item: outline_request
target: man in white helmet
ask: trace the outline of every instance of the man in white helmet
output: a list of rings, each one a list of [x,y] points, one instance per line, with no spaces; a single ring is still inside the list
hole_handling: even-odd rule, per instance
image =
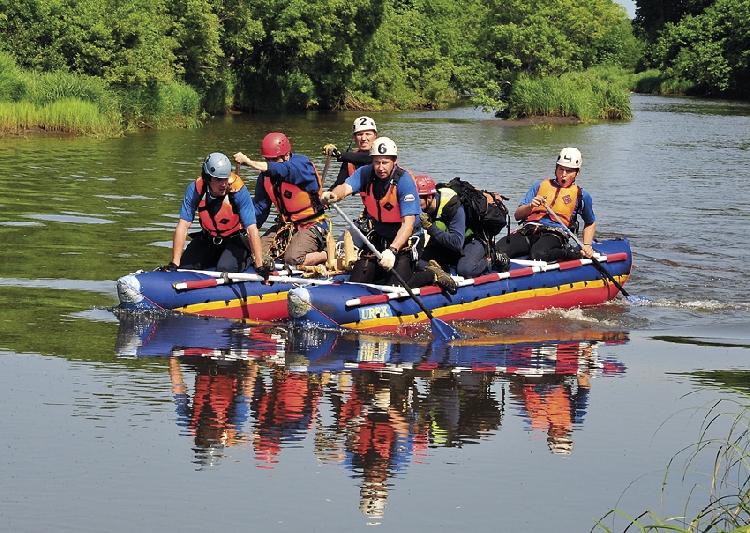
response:
[[[377,127],[375,121],[371,117],[365,116],[361,116],[354,120],[352,127],[353,144],[357,147],[354,150],[341,153],[334,144],[326,144],[323,148],[323,155],[332,155],[337,161],[342,163],[340,170],[334,183],[329,190],[341,184],[360,167],[370,164],[372,161],[370,154],[370,150],[373,142],[377,136]]]
[[[368,283],[377,280],[383,280],[385,284],[398,285],[397,277],[388,274],[393,268],[406,281],[413,274],[414,261],[410,239],[415,232],[420,232],[414,227],[421,211],[414,175],[397,164],[398,149],[395,143],[389,137],[379,137],[374,141],[370,150],[373,163],[359,168],[343,183],[324,193],[321,198],[324,203],[330,204],[338,201],[354,193],[360,193],[366,211],[373,219],[373,230],[368,237],[381,254],[381,260],[377,260],[374,255],[363,255],[355,263],[350,276],[351,281]]]
[[[529,189],[516,210],[514,216],[521,226],[519,230],[497,241],[496,246],[498,252],[506,253],[511,258],[529,255],[532,259],[552,262],[593,256],[593,243],[596,225],[592,197],[574,182],[580,172],[582,161],[581,153],[577,148],[567,147],[561,150],[556,162],[554,179],[536,181]],[[579,251],[572,249],[568,242],[568,235],[561,225],[547,211],[548,206],[566,227],[576,234],[579,215],[584,222],[583,233],[583,249]]]

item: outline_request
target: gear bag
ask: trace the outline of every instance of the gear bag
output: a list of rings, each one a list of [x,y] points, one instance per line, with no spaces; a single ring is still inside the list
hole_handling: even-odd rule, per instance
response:
[[[479,189],[457,176],[447,184],[438,184],[436,188],[448,187],[454,190],[459,197],[464,208],[466,219],[466,228],[472,230],[475,236],[488,241],[501,232],[509,223],[509,212],[503,201],[509,199],[497,193]]]

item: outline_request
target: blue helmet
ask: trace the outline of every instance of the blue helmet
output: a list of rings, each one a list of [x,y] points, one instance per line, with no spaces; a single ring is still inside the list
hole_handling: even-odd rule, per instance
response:
[[[210,177],[222,179],[226,179],[230,177],[232,169],[231,163],[229,159],[224,153],[215,152],[208,155],[205,159],[203,165],[203,174]]]

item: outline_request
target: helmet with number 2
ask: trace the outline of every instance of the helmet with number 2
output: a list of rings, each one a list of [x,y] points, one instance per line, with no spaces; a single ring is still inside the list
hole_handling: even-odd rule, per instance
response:
[[[352,128],[352,134],[362,131],[371,130],[377,133],[377,127],[375,121],[371,117],[365,116],[361,116],[354,120]]]

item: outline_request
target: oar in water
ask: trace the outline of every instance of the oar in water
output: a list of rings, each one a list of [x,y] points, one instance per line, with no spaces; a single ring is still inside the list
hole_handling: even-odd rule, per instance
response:
[[[647,298],[638,296],[631,296],[624,288],[608,271],[594,255],[590,259],[592,263],[606,278],[610,280],[629,302],[639,304],[650,301]],[[584,245],[578,238],[559,218],[553,210],[545,203],[544,205],[550,217],[557,222],[574,242],[575,242],[581,251],[584,247]]]
[[[416,302],[429,319],[432,327],[433,334],[437,340],[443,340],[460,339],[461,337],[457,331],[445,322],[435,317],[395,269],[392,269],[391,272],[398,281],[404,288],[412,299]],[[335,202],[332,206],[347,223],[355,234],[360,238],[375,255],[379,261],[381,258],[381,254],[377,249],[362,233],[356,225],[341,209]]]

